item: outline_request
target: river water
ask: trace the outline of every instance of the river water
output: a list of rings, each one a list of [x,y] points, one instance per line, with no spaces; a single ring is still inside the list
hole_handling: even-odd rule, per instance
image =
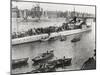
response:
[[[25,66],[20,68],[12,69],[12,73],[24,73],[32,70],[35,68],[32,65],[33,61],[32,63],[31,58],[35,57],[40,53],[46,52],[48,50],[54,49],[54,58],[52,59],[56,59],[63,58],[64,55],[67,58],[72,58],[72,64],[71,66],[67,66],[65,69],[59,68],[55,71],[73,70],[79,70],[84,62],[85,61],[90,57],[94,56],[93,55],[93,51],[95,48],[95,23],[93,22],[88,22],[88,24],[91,24],[92,28],[92,30],[90,31],[85,32],[77,34],[69,35],[71,36],[66,36],[67,40],[65,41],[60,41],[59,39],[54,41],[39,42],[35,42],[23,44],[14,46],[12,46],[12,59],[17,59],[22,58],[29,57],[28,63],[29,64]],[[71,40],[75,37],[77,36],[81,37],[81,40],[75,43],[72,43]]]

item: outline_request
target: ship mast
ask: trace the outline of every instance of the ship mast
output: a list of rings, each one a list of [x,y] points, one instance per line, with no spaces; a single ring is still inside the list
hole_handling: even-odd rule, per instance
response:
[[[73,13],[73,14],[74,26],[75,28],[76,19],[75,12],[75,8],[74,6]]]
[[[73,9],[73,17],[75,17],[75,6]]]

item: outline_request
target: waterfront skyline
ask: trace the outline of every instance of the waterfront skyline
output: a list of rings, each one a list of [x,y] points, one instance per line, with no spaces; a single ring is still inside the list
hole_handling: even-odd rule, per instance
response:
[[[49,11],[47,10],[52,11],[64,11],[62,12],[69,11],[74,11],[75,8],[75,11],[85,13],[95,14],[95,7],[93,6],[85,6],[73,5],[69,5],[55,4],[50,5],[52,4],[50,3],[45,3],[31,2],[12,2],[12,7],[16,7],[17,5],[18,9],[25,10],[23,9],[27,9],[31,10],[33,6],[34,8],[38,3],[42,9],[43,8],[44,11]]]

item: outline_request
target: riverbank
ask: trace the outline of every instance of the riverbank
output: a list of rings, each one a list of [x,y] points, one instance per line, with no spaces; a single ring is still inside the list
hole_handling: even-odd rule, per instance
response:
[[[25,43],[38,41],[42,39],[43,38],[48,37],[48,34],[43,34],[39,35],[29,36],[21,38],[12,39],[12,45],[15,45]],[[88,29],[80,29],[70,30],[58,32],[51,33],[50,38],[62,35],[67,35],[65,36],[70,35],[83,32],[91,30],[91,28],[86,28]]]

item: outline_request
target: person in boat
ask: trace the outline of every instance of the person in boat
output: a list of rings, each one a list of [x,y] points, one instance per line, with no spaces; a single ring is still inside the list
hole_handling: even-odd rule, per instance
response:
[[[42,68],[42,64],[40,62],[39,64],[39,68]]]
[[[69,22],[72,23],[72,22],[76,23],[77,16],[76,18],[76,16]]]
[[[76,15],[73,19],[73,20],[76,24],[76,17],[77,19]]]
[[[43,67],[44,68],[46,68],[46,64],[44,62]]]
[[[64,68],[65,58],[65,57],[64,55],[62,62],[62,68]]]
[[[39,69],[41,69],[45,67],[45,64],[40,63],[39,65]]]

